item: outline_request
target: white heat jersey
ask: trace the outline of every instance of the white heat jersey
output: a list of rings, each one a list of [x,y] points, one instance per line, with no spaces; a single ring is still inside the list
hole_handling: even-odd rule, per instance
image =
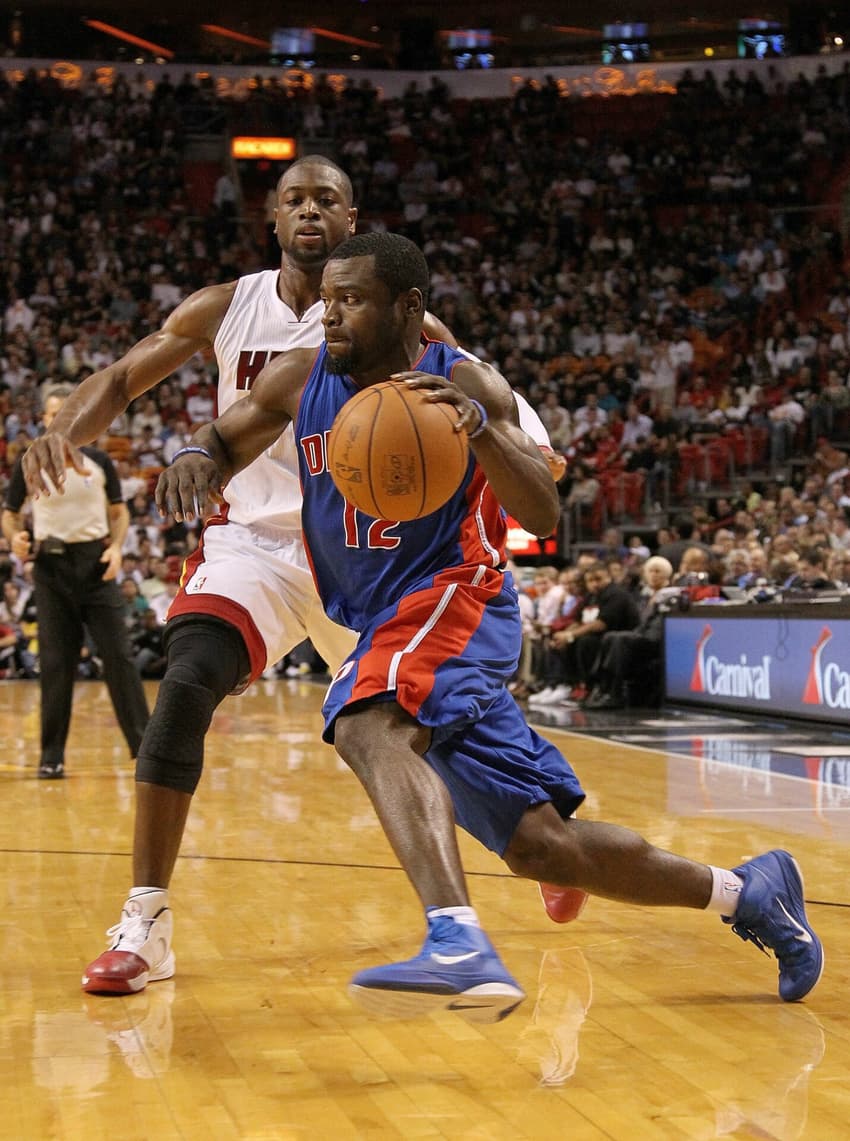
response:
[[[520,427],[537,443],[539,447],[551,450],[551,441],[547,431],[536,411],[520,393],[514,391],[514,397],[518,410]]]
[[[281,352],[301,348],[318,348],[324,335],[321,319],[325,307],[319,300],[306,311],[300,320],[277,293],[279,270],[266,270],[239,278],[233,297],[215,338],[214,348],[219,367],[218,410],[221,414],[236,401],[247,394],[263,367]],[[224,494],[229,505],[228,518],[244,524],[258,523],[291,534],[300,532],[301,494],[293,430],[291,424],[270,448],[230,480]]]

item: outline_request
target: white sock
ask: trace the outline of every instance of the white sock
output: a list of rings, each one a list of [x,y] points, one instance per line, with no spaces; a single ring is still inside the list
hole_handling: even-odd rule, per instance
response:
[[[712,890],[710,899],[706,906],[706,910],[718,912],[727,919],[734,917],[744,884],[742,879],[731,871],[709,865],[712,876]]]
[[[426,908],[426,915],[429,920],[441,916],[448,916],[454,919],[457,923],[471,926],[480,927],[480,923],[475,909],[470,906],[454,906],[456,907],[436,908]]]
[[[130,889],[128,899],[135,899],[139,901],[144,913],[148,918],[152,918],[168,905],[168,889],[150,886],[135,886]]]

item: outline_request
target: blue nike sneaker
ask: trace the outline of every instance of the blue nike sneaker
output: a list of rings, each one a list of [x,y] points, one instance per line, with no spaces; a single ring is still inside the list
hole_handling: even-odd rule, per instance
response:
[[[359,971],[349,983],[349,994],[369,1013],[392,1018],[414,1017],[440,1009],[455,1011],[470,1022],[491,1023],[504,1019],[524,1000],[524,991],[506,970],[485,933],[478,927],[457,923],[450,915],[428,918],[428,933],[420,954],[413,959]]]
[[[737,935],[765,952],[772,950],[779,964],[779,995],[785,1002],[799,1001],[815,987],[823,971],[824,955],[822,943],[806,919],[802,876],[797,863],[787,851],[772,850],[732,870],[745,882],[736,913],[733,918],[723,917]]]

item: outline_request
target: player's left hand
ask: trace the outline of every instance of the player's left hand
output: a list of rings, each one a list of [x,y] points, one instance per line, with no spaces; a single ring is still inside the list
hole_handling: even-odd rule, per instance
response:
[[[22,469],[28,495],[38,498],[41,494],[48,498],[54,490],[59,494],[64,494],[67,468],[71,466],[78,474],[89,475],[91,470],[83,453],[61,433],[55,431],[46,433],[32,442],[22,457]]]
[[[213,511],[213,506],[224,502],[221,486],[221,478],[218,467],[214,461],[198,453],[193,453],[179,457],[160,474],[155,493],[155,502],[160,515],[164,517],[170,513],[177,522],[192,522],[196,518],[204,518],[207,513]]]
[[[406,371],[391,375],[391,380],[405,383],[409,387],[415,389],[428,389],[430,402],[451,404],[457,409],[458,420],[454,430],[474,433],[482,425],[482,417],[479,409],[460,387],[444,377],[417,371]]]

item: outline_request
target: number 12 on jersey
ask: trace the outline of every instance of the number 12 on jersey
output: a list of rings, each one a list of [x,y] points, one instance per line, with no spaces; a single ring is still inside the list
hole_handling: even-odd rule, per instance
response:
[[[390,532],[399,524],[392,521],[372,519],[361,514],[351,503],[345,502],[344,521],[346,547],[358,549],[395,549],[400,545],[401,537]]]

